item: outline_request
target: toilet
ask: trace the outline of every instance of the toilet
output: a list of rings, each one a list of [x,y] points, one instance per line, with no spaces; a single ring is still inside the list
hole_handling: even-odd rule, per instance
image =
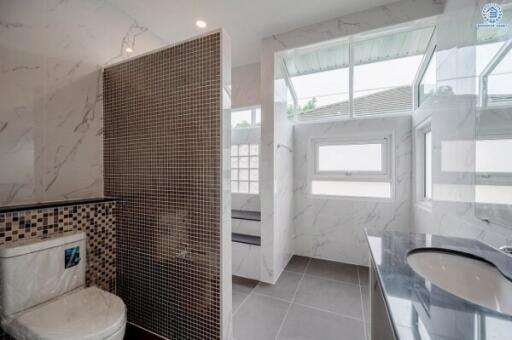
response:
[[[122,340],[126,329],[126,306],[119,297],[96,287],[85,287],[86,257],[86,236],[84,232],[68,232],[54,234],[49,237],[18,241],[12,244],[0,245],[0,316],[3,329],[10,335],[18,340]]]

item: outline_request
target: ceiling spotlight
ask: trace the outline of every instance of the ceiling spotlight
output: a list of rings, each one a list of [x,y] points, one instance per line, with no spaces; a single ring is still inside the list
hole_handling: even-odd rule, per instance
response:
[[[128,53],[132,53],[134,50],[132,48],[128,47],[124,50]]]
[[[201,20],[197,20],[196,22],[196,26],[200,28],[206,28],[207,24],[205,21]]]

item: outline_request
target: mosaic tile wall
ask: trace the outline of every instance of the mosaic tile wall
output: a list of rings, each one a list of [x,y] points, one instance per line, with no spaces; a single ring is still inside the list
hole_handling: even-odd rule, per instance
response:
[[[222,155],[221,33],[214,33],[106,68],[104,72],[104,138],[105,194],[119,198],[116,214],[118,226],[118,293],[127,304],[129,321],[166,338],[173,339],[221,339],[221,276],[220,272]]]
[[[49,208],[0,213],[0,245],[8,243],[14,243],[22,239],[38,238],[45,235],[49,235],[59,232],[78,230],[85,231],[87,235],[87,262],[86,281],[87,285],[94,285],[111,292],[116,292],[116,230],[114,210],[117,204],[113,201],[91,203]],[[7,340],[12,338],[0,331],[0,340]]]

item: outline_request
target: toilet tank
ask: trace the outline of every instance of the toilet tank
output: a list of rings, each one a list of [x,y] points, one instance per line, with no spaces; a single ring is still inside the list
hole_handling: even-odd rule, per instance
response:
[[[86,236],[84,232],[68,232],[54,234],[48,237],[17,241],[11,244],[0,245],[0,312],[3,319],[85,285],[86,255]]]

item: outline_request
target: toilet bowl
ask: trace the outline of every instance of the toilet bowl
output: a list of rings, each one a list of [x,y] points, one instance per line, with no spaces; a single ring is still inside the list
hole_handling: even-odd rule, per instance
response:
[[[30,240],[9,245],[0,246],[0,314],[3,329],[17,340],[122,340],[125,334],[126,322],[126,306],[118,296],[95,287],[85,287],[85,234],[80,232],[58,234],[49,238]]]

